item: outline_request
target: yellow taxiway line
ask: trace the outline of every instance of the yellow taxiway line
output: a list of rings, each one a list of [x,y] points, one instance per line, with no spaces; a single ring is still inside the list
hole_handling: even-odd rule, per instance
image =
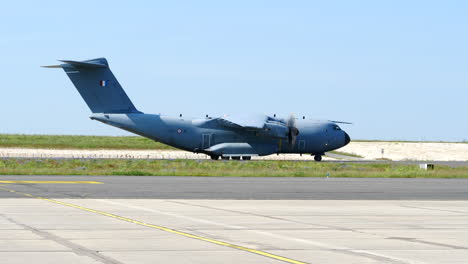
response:
[[[10,181],[6,180],[0,180],[0,183],[7,184],[51,184],[103,184],[102,182],[90,181],[20,181],[14,180]]]
[[[128,222],[143,226],[152,228],[186,237],[203,241],[215,244],[248,252],[288,263],[297,264],[308,264],[308,263],[273,254],[263,251],[241,246],[225,242],[218,240],[200,236],[157,225],[145,223],[140,221],[117,215],[81,206],[46,198],[41,197],[37,197],[30,194],[20,192],[2,187],[0,189],[13,193],[15,193],[53,203],[66,206],[93,213],[98,214]]]

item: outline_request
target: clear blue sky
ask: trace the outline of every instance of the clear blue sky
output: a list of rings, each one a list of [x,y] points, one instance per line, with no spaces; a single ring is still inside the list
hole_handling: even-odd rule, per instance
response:
[[[105,57],[110,61],[111,68],[137,107],[147,113],[183,114],[193,116],[254,113],[305,115],[309,118],[352,121],[355,125],[343,127],[356,139],[448,140],[453,141],[468,140],[468,1],[188,1],[6,1],[0,9],[1,97],[0,133],[124,135],[128,133],[88,119],[90,111],[62,70],[39,68],[40,65],[55,64],[57,59],[71,59],[76,60]]]

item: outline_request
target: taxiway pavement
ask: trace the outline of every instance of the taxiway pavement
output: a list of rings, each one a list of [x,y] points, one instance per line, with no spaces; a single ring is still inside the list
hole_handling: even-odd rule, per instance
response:
[[[153,263],[345,263],[465,263],[468,258],[468,180],[446,179],[358,179],[266,178],[169,177],[81,176],[0,176],[0,261],[7,264],[20,263],[138,264]]]
[[[113,199],[117,198],[136,199],[232,199],[319,200],[468,200],[468,179],[433,179],[411,178],[330,178],[266,177],[193,177],[161,176],[0,176],[0,180],[43,181],[95,181],[104,183],[102,184],[44,184],[24,183],[8,184],[18,190],[42,197],[61,198],[98,198]],[[0,198],[17,198],[12,194],[0,192]]]

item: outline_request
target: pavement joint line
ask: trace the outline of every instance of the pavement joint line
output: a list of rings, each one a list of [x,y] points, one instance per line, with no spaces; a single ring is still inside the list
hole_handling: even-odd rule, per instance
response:
[[[435,211],[450,212],[458,213],[467,214],[468,212],[464,211],[449,210],[445,209],[436,208],[432,208],[417,206],[403,205],[399,205],[402,207],[411,208],[427,210]]]
[[[0,183],[7,184],[103,184],[102,182],[92,181],[35,181],[7,180],[1,180]],[[0,185],[3,186],[5,185]]]
[[[452,249],[456,249],[467,250],[468,248],[466,247],[454,245],[443,243],[428,241],[422,239],[406,237],[389,237],[385,239],[401,240],[404,241],[413,242],[430,245],[432,245],[450,248]]]
[[[330,250],[334,248],[333,250],[338,251],[344,254],[348,254],[355,255],[389,263],[399,263],[405,264],[409,263],[402,260],[399,260],[391,257],[362,250],[354,250],[350,248],[338,248],[322,243],[312,243],[311,241],[297,238],[291,239],[289,237],[268,232],[262,231],[255,231],[256,233],[261,234],[267,235],[278,239],[289,240],[293,240],[293,241],[316,245],[325,249]],[[247,215],[262,217],[289,222],[297,223],[307,225],[311,225],[300,221],[292,221],[292,220],[279,217],[269,216],[243,211],[220,208],[216,207],[197,204],[192,203],[188,202],[174,201],[166,201],[168,202],[186,205],[193,206],[215,210],[231,212]],[[344,228],[320,224],[314,224],[314,225],[342,231],[348,231],[366,234],[372,234],[361,231],[359,231],[349,228]],[[110,203],[117,203],[115,202],[107,202]]]
[[[188,233],[165,227],[147,223],[125,217],[85,207],[47,198],[34,196],[30,194],[25,193],[1,187],[0,186],[0,189],[11,192],[16,193],[37,199],[82,210],[106,216],[135,224],[152,228],[178,235],[202,241],[208,242],[214,244],[231,248],[255,254],[292,264],[309,264],[309,263],[292,259],[263,251],[241,246],[225,242],[218,240],[200,236]]]
[[[1,216],[8,221],[16,225],[18,225],[31,232],[39,236],[44,239],[57,243],[69,249],[74,253],[81,256],[86,256],[91,258],[101,263],[106,264],[124,264],[124,263],[103,255],[99,251],[94,251],[83,246],[77,244],[59,236],[55,235],[51,233],[28,225],[24,223],[18,221],[1,213],[0,212],[0,216]],[[55,250],[51,252],[70,252],[67,250]],[[32,252],[37,252],[36,250]]]

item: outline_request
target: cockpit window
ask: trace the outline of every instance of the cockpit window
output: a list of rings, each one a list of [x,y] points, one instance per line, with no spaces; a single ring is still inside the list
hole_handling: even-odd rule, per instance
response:
[[[338,126],[334,126],[334,129],[336,130],[340,130],[342,129]]]

